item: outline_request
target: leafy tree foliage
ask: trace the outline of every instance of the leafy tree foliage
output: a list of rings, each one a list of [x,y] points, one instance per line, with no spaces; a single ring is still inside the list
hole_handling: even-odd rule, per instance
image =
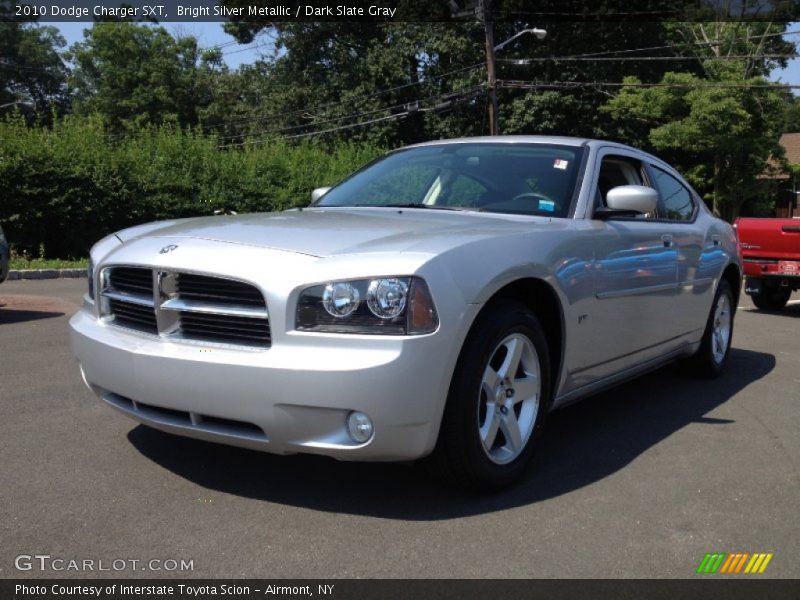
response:
[[[16,105],[23,113],[49,115],[54,108],[58,113],[68,107],[68,101],[65,86],[67,74],[67,69],[59,53],[66,43],[54,26],[43,27],[31,22],[3,21],[0,25],[0,107],[0,115]]]
[[[778,141],[785,98],[780,91],[769,87],[761,76],[744,80],[734,65],[717,65],[715,79],[710,82],[686,73],[669,73],[660,81],[665,87],[625,87],[604,109],[617,119],[635,119],[652,123],[649,138],[654,148],[668,152],[674,162],[684,165],[684,172],[704,194],[715,213],[730,221],[737,217],[742,203],[760,187],[758,178],[764,171],[769,157],[783,155]],[[625,80],[633,86],[640,84],[639,78],[632,77]],[[725,84],[759,86],[766,87],[726,87]]]
[[[172,122],[182,126],[197,124],[199,111],[210,103],[213,95],[213,83],[211,75],[222,66],[219,52],[202,53],[193,37],[175,38],[164,28],[122,21],[97,23],[84,32],[85,40],[74,45],[68,55],[75,64],[70,81],[75,98],[75,111],[80,114],[100,113],[113,131],[120,132],[148,125]]]

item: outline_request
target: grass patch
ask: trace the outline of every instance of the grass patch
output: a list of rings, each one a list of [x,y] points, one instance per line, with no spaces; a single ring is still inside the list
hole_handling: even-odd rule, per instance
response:
[[[88,259],[69,260],[59,259],[46,259],[36,258],[32,259],[26,258],[19,258],[15,257],[10,259],[9,268],[13,270],[40,269],[56,269],[79,268],[87,268],[88,264]]]

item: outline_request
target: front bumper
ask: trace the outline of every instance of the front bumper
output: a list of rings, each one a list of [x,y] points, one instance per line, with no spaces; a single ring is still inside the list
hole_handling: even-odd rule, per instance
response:
[[[70,322],[72,347],[87,385],[109,405],[140,422],[171,433],[280,454],[303,453],[321,454],[344,460],[384,461],[417,459],[427,454],[434,448],[452,370],[449,343],[439,334],[415,337],[346,336],[327,334],[287,334],[284,342],[263,351],[170,342],[104,324],[85,308],[72,317]],[[348,438],[346,416],[353,410],[364,412],[374,421],[374,437],[360,445]]]

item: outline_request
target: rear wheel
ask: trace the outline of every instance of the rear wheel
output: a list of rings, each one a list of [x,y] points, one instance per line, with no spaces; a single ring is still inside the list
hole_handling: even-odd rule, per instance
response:
[[[432,461],[442,475],[466,487],[481,489],[498,488],[512,483],[522,475],[530,460],[548,409],[550,396],[549,357],[545,335],[535,315],[518,302],[501,301],[478,322],[465,343],[452,380],[438,441]]]
[[[756,307],[761,310],[768,310],[773,311],[782,309],[788,301],[791,295],[791,288],[776,287],[770,288],[764,287],[759,294],[751,296],[753,302]]]
[[[733,301],[733,295],[730,284],[726,280],[722,280],[717,289],[700,348],[692,359],[693,366],[699,374],[711,377],[717,377],[723,370],[728,358],[732,338],[735,307]]]

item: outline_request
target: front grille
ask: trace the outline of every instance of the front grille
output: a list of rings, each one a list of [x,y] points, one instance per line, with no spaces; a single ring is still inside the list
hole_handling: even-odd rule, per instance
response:
[[[180,297],[186,299],[191,299],[229,304],[236,304],[264,307],[264,300],[262,294],[254,287],[245,283],[213,277],[190,274],[180,274],[177,279],[177,290]]]
[[[153,293],[153,288],[152,271],[148,269],[124,267],[118,267],[110,270],[109,277],[109,286],[120,292],[134,294],[142,294],[152,299]]]
[[[258,345],[270,343],[270,328],[267,319],[225,315],[195,313],[180,311],[180,331],[184,337],[193,339],[213,341],[240,340],[240,343]]]
[[[113,316],[112,324],[152,334],[158,334],[157,320],[154,308],[153,283],[153,272],[148,269],[128,267],[117,267],[107,271],[104,286],[103,293],[108,303],[108,314]]]
[[[154,334],[158,332],[156,316],[152,306],[145,306],[120,300],[109,299],[109,311],[114,317],[113,323],[122,326],[135,329]]]
[[[104,268],[101,310],[102,316],[109,317],[109,324],[158,335],[165,338],[230,344],[259,348],[269,348],[271,341],[270,325],[265,301],[260,291],[250,284],[218,277],[123,266]]]

